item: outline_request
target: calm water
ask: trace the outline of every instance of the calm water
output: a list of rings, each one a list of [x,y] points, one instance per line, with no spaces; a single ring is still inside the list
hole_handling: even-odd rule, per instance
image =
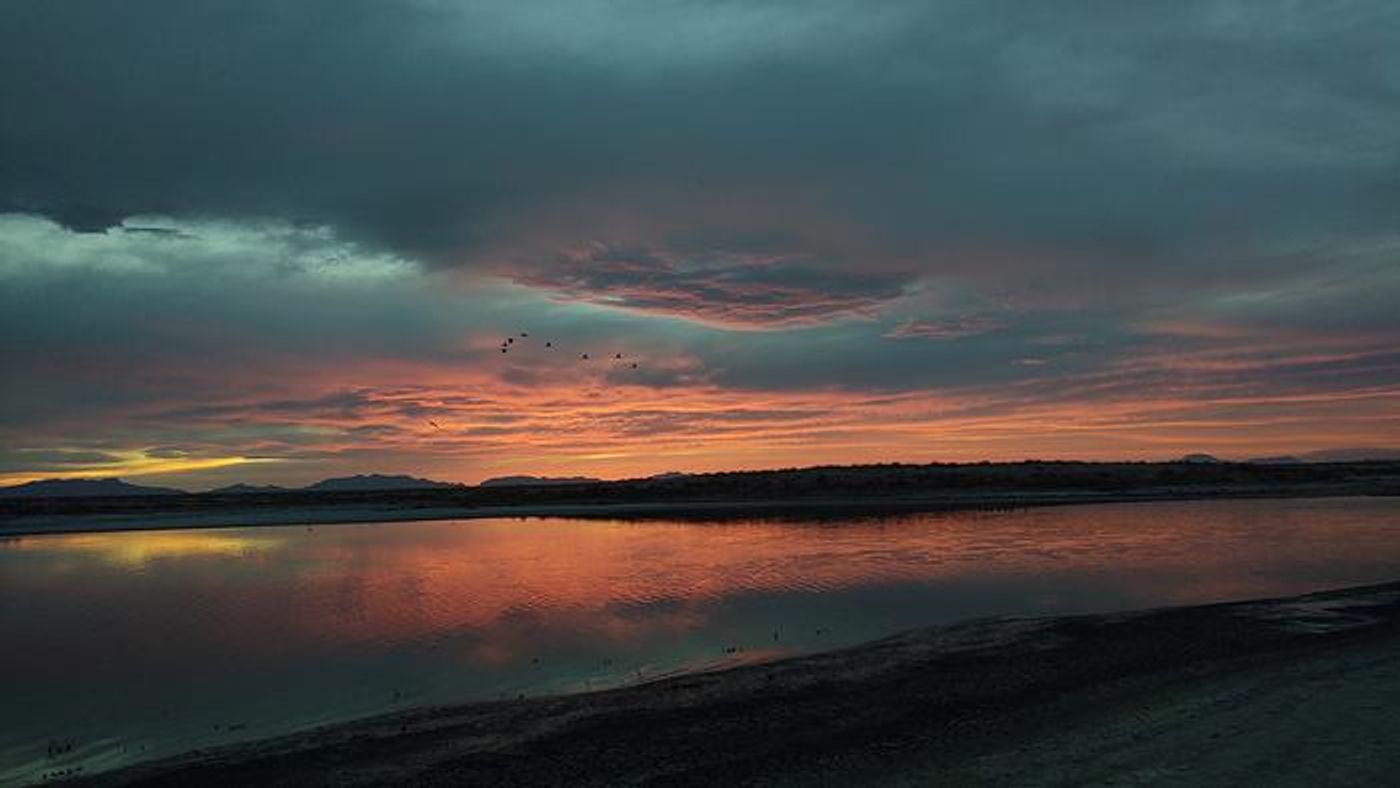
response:
[[[1400,578],[1400,498],[1097,505],[996,513],[924,514],[831,522],[649,523],[531,519],[31,536],[0,542],[0,783],[32,781],[50,770],[81,765],[90,771],[145,758],[415,705],[595,688],[740,660],[761,659],[855,643],[917,626],[988,615],[1084,612],[1284,594]],[[73,751],[49,757],[48,745],[72,740]]]

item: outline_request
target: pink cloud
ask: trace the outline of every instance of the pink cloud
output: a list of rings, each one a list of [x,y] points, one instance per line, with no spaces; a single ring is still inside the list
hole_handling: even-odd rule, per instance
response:
[[[1005,329],[1009,324],[999,319],[983,316],[965,316],[939,320],[925,320],[910,318],[898,324],[883,335],[887,338],[903,340],[908,339],[948,340],[991,333]]]
[[[845,319],[871,319],[892,300],[902,295],[909,279],[901,272],[852,272],[802,254],[707,250],[695,251],[596,243],[564,251],[548,263],[519,265],[504,273],[513,283],[550,292],[559,300],[584,302],[734,328],[756,329],[825,323]]]

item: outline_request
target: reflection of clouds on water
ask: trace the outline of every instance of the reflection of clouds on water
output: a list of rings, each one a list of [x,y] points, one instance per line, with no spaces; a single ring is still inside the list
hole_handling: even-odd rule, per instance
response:
[[[160,742],[165,752],[213,743],[210,724],[249,720],[258,735],[405,706],[607,687],[671,673],[848,645],[917,626],[983,616],[1085,612],[1279,595],[1391,579],[1400,567],[1400,499],[1253,501],[1059,507],[1011,512],[908,515],[818,523],[759,521],[716,523],[526,520],[375,524],[297,528],[143,532],[27,537],[0,550],[0,629],[28,647],[0,651],[0,694],[11,708],[0,731],[0,773],[11,753],[83,718],[90,721],[79,738]]]
[[[249,558],[256,554],[277,549],[285,541],[268,533],[250,534],[243,531],[134,531],[128,532],[65,534],[17,541],[15,546],[22,550],[51,555],[57,559],[95,559],[122,567],[141,568],[155,561],[204,557]]]

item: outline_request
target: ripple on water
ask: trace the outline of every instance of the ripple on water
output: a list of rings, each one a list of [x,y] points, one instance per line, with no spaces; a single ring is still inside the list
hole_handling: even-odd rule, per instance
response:
[[[35,779],[48,767],[102,769],[122,762],[420,704],[500,698],[612,686],[690,670],[841,646],[917,626],[990,615],[1084,612],[1293,594],[1325,587],[1385,581],[1400,574],[1400,499],[1336,499],[1074,506],[995,513],[939,513],[816,523],[757,521],[720,523],[512,520],[319,526],[315,529],[241,529],[37,537],[5,542],[0,554],[0,631],[27,648],[0,650],[0,780]],[[62,759],[45,758],[44,743],[60,736],[76,741]]]

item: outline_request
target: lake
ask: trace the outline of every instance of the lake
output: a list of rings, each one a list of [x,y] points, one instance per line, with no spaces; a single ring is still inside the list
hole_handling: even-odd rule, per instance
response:
[[[72,534],[8,538],[0,547],[0,783],[26,783],[56,769],[81,767],[89,772],[162,755],[413,706],[596,689],[693,670],[846,646],[914,627],[986,616],[1095,612],[1289,594],[1400,578],[1400,499],[1354,498],[1106,504],[1007,511],[917,514],[815,521],[643,522],[541,518]]]

